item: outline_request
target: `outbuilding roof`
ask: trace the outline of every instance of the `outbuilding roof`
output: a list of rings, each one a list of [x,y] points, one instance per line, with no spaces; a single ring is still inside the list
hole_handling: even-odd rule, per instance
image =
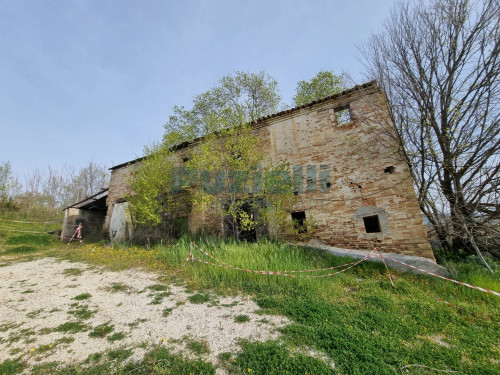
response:
[[[107,191],[110,189],[106,188],[101,190],[97,193],[80,201],[66,207],[63,210],[70,208],[77,208],[82,209],[93,210],[106,211],[107,207],[106,206]]]

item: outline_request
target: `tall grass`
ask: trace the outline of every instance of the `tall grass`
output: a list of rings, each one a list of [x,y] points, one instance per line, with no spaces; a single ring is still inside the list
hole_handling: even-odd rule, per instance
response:
[[[422,367],[411,367],[408,373],[434,373],[438,370],[459,371],[469,374],[498,374],[498,343],[500,339],[500,298],[439,279],[395,272],[397,290],[390,285],[384,265],[366,262],[340,275],[318,279],[296,278],[260,275],[206,265],[195,262],[187,265],[180,275],[194,288],[218,290],[227,293],[243,292],[253,294],[262,309],[268,312],[287,315],[294,323],[283,329],[285,344],[291,347],[297,345],[308,346],[325,353],[333,359],[340,373],[349,374],[392,374],[408,364],[419,364],[436,370],[426,370]],[[336,257],[326,253],[292,246],[277,241],[265,240],[255,243],[246,243],[198,238],[196,243],[217,258],[238,267],[257,270],[299,270],[321,268],[347,263],[353,259]],[[455,277],[467,282],[500,291],[500,273],[489,274],[476,264],[453,264]],[[157,248],[158,255],[172,270],[183,263],[189,251],[189,238],[184,238],[170,246]],[[254,357],[264,365],[267,357],[270,366],[274,366],[270,354],[276,347],[246,345],[241,358]],[[435,298],[441,298],[461,307],[457,308],[441,302]],[[207,258],[195,250],[195,258]]]
[[[177,276],[170,277],[185,261],[189,253],[191,238],[185,236],[175,243],[148,249],[125,245],[107,246],[92,244],[58,253],[73,260],[81,260],[114,268],[142,267],[162,274],[165,281],[180,281],[193,290],[210,290],[226,294],[246,293],[252,295],[263,312],[286,315],[293,323],[282,329],[283,337],[282,341],[263,344],[244,343],[241,352],[233,354],[234,371],[242,373],[251,369],[271,369],[278,374],[281,366],[292,374],[304,369],[310,373],[329,373],[324,365],[297,354],[295,348],[302,348],[303,352],[313,349],[327,355],[336,365],[332,373],[351,374],[388,374],[401,373],[404,365],[416,364],[427,367],[410,367],[404,370],[407,374],[436,373],[443,371],[456,371],[466,374],[498,374],[500,331],[500,298],[476,290],[424,275],[416,275],[394,272],[396,289],[391,286],[384,266],[378,263],[364,262],[342,274],[318,279],[269,276],[216,267],[197,262],[189,262]],[[330,267],[351,262],[351,258],[334,256],[324,252],[288,245],[282,242],[264,239],[256,243],[242,243],[214,238],[194,238],[195,243],[217,258],[227,263],[244,269],[278,271],[303,270]],[[500,266],[494,262],[495,274],[491,274],[474,262],[462,263],[447,263],[454,278],[500,292]],[[17,243],[4,246],[39,245],[29,244],[31,239],[18,236],[14,239],[6,238],[0,241]],[[213,260],[194,250],[194,257],[212,262]],[[459,306],[459,308],[442,303],[437,297]]]

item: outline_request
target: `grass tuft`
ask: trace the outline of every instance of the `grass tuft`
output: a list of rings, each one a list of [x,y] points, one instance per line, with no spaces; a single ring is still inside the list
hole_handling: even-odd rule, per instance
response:
[[[173,308],[164,308],[162,312],[162,316],[165,317],[169,316],[170,314],[173,310]]]
[[[111,342],[118,341],[119,341],[125,338],[125,336],[126,336],[124,332],[117,332],[113,334],[112,335],[107,337],[107,340]]]
[[[236,316],[235,316],[234,320],[236,323],[240,323],[249,322],[250,320],[249,316],[247,315],[238,315]]]
[[[198,356],[204,354],[208,354],[210,353],[210,349],[208,343],[204,340],[200,341],[190,341],[186,344],[186,348]]]
[[[80,300],[85,300],[91,297],[91,294],[87,293],[83,293],[78,295],[73,298],[75,300],[82,301]]]
[[[97,310],[89,310],[88,306],[86,305],[78,305],[77,303],[75,307],[74,305],[74,309],[68,311],[68,314],[71,315],[75,316],[76,318],[85,320],[90,319],[96,312],[97,314]]]
[[[189,297],[189,301],[194,304],[200,304],[208,302],[210,302],[211,298],[210,295],[201,293],[197,293]]]
[[[84,271],[78,268],[69,268],[64,270],[63,269],[63,274],[67,276],[80,276],[83,272]]]
[[[114,325],[108,322],[97,326],[89,333],[89,337],[96,338],[103,338],[108,334],[114,331]]]
[[[71,333],[75,333],[84,331],[88,330],[88,326],[87,325],[80,322],[66,322],[53,329],[52,331],[58,332]]]

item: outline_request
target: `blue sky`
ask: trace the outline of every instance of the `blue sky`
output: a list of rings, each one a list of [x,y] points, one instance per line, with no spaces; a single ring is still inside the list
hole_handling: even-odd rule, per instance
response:
[[[160,139],[166,122],[174,105],[190,106],[192,98],[214,86],[219,78],[235,71],[258,72],[263,70],[277,79],[284,102],[291,103],[298,80],[311,79],[321,69],[349,72],[358,82],[362,82],[363,67],[355,45],[366,41],[371,33],[380,30],[383,21],[389,14],[394,0],[266,1],[233,1],[85,0],[0,0],[0,162],[9,160],[22,183],[26,174],[36,168],[54,167],[61,170],[65,164],[79,167],[92,159],[109,167],[141,156],[144,145]]]

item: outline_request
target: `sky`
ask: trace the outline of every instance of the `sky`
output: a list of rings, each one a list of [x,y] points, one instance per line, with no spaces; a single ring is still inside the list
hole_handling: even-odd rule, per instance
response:
[[[350,73],[358,84],[364,81],[361,55],[355,46],[366,42],[371,34],[379,31],[393,4],[393,0],[317,0],[287,1],[193,0],[178,1],[158,0],[0,0],[0,163],[10,161],[15,175],[23,182],[24,177],[36,169],[45,169],[49,166],[61,170],[66,165],[79,168],[91,161],[110,167],[142,156],[144,146],[160,140],[173,106],[180,104],[190,109],[193,97],[215,86],[219,78],[236,71],[253,72],[265,71],[278,81],[283,101],[291,105],[297,82],[310,79],[322,70]]]

